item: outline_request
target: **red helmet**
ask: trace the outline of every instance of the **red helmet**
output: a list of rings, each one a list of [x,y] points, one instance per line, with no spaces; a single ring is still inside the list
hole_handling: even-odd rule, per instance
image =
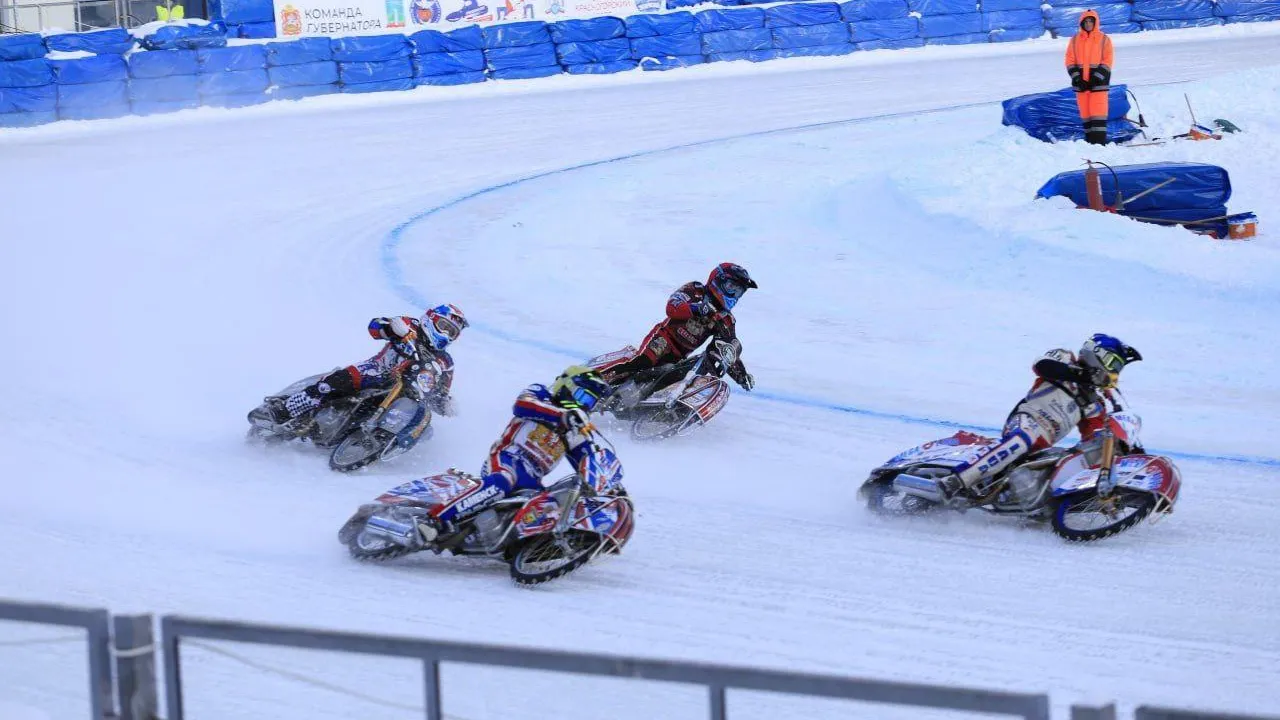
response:
[[[720,264],[710,272],[706,285],[708,294],[714,304],[723,310],[731,310],[747,289],[759,287],[744,268],[739,265],[725,262]]]

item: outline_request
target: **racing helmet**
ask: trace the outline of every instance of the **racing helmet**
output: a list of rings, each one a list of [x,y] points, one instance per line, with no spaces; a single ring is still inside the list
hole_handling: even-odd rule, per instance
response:
[[[1109,387],[1114,387],[1121,370],[1130,363],[1142,360],[1141,354],[1134,348],[1124,343],[1114,336],[1099,333],[1091,336],[1083,345],[1079,354],[1079,360],[1086,367],[1104,372],[1109,379]]]
[[[567,409],[581,409],[586,412],[591,412],[598,402],[612,395],[614,391],[611,385],[603,379],[595,369],[585,366],[575,365],[565,369],[552,385],[550,389],[554,400],[560,407]]]
[[[755,281],[751,279],[747,271],[739,265],[725,262],[718,265],[711,272],[706,283],[707,293],[715,305],[726,311],[731,310],[747,289],[758,287]]]
[[[459,337],[461,333],[469,324],[462,312],[453,304],[444,304],[427,310],[421,319],[421,323],[431,347],[438,351],[444,350],[448,345]]]

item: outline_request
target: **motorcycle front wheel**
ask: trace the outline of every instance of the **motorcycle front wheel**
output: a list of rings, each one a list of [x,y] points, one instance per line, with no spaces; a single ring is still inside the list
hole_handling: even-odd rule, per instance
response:
[[[331,453],[329,462],[331,469],[340,472],[350,472],[364,467],[377,460],[387,446],[388,441],[381,433],[376,430],[372,433],[366,432],[363,428],[358,428],[341,440]]]
[[[671,408],[660,408],[653,412],[644,414],[637,418],[632,425],[630,433],[632,439],[639,442],[645,442],[665,439],[675,436],[683,429],[693,413],[689,408],[683,405],[677,405]]]
[[[548,534],[538,535],[526,540],[516,548],[510,557],[510,574],[515,582],[522,585],[535,585],[555,579],[575,570],[589,561],[603,541],[598,534],[581,531],[569,531],[563,537],[563,542],[558,542],[554,535]]]
[[[1105,497],[1094,493],[1086,493],[1068,496],[1059,501],[1053,513],[1051,520],[1054,533],[1071,542],[1087,542],[1099,540],[1129,530],[1148,516],[1155,507],[1156,498],[1148,493],[1117,489]]]

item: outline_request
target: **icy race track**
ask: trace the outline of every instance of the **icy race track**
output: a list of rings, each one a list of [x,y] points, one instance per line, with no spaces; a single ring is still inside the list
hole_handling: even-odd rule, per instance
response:
[[[695,69],[656,77],[569,79],[378,97],[320,99],[291,106],[66,126],[0,134],[4,332],[0,502],[0,595],[94,606],[700,660],[1054,693],[1056,713],[1072,701],[1148,702],[1274,713],[1280,705],[1280,557],[1277,552],[1279,366],[1274,357],[1280,298],[1280,184],[1280,57],[1272,34],[1241,31],[1118,37],[1118,79],[1132,84],[1160,135],[1185,130],[1184,91],[1203,117],[1229,117],[1248,131],[1223,142],[1131,149],[1041,144],[999,125],[998,99],[1061,86],[1060,44],[1049,42]],[[747,265],[762,285],[740,304],[739,323],[759,397],[739,393],[706,431],[658,447],[619,444],[641,519],[628,554],[533,592],[514,589],[501,566],[430,557],[377,567],[350,562],[333,535],[355,505],[410,476],[479,464],[521,386],[550,378],[572,360],[640,340],[672,287],[727,258]],[[1034,356],[1100,330],[1123,336],[1149,358],[1126,373],[1127,396],[1145,417],[1148,446],[1178,453],[1187,489],[1170,520],[1091,547],[1070,547],[1043,532],[967,516],[937,523],[887,523],[867,515],[853,496],[867,470],[908,445],[951,433],[926,418],[993,427],[1025,389]],[[477,325],[456,346],[460,417],[440,421],[434,441],[397,462],[349,477],[330,473],[321,454],[246,445],[244,414],[265,394],[303,375],[368,356],[367,318],[442,301],[458,302]],[[1089,155],[1113,163],[1182,159],[1221,163],[1233,173],[1233,209],[1258,211],[1265,236],[1233,245],[1030,200],[1040,182]],[[698,689],[448,666],[445,711],[452,718],[698,718],[704,708]],[[198,719],[412,717],[413,713],[302,685],[193,646],[186,653],[189,713]],[[81,645],[0,646],[0,714],[7,718],[84,718]],[[235,653],[411,707],[421,702],[414,662],[238,647]],[[918,711],[730,693],[734,718],[927,717]],[[8,625],[0,641],[49,637],[51,629]]]

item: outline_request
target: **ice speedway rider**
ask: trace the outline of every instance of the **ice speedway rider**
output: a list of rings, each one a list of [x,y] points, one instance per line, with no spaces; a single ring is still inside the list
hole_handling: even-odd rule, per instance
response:
[[[736,343],[735,319],[731,311],[747,289],[759,287],[742,266],[726,262],[716,266],[710,273],[706,284],[692,281],[680,286],[670,297],[666,305],[666,318],[653,327],[632,357],[620,359],[600,368],[601,375],[614,387],[618,387],[636,374],[686,358],[713,336],[731,339]],[[730,377],[744,389],[750,391],[754,386],[754,381],[739,357],[728,370]],[[663,387],[679,381],[681,376],[663,377]]]
[[[320,407],[325,401],[353,395],[363,389],[390,384],[397,373],[408,378],[433,369],[438,375],[432,396],[423,398],[426,408],[439,415],[449,416],[455,412],[450,394],[454,372],[454,361],[446,349],[469,324],[462,312],[453,304],[444,304],[427,310],[421,319],[405,316],[373,318],[368,325],[368,332],[374,339],[385,340],[386,344],[377,354],[365,361],[333,372],[311,385],[282,400],[278,398],[268,399],[274,422],[282,424]]]
[[[1028,393],[1015,407],[1006,420],[1000,441],[971,462],[958,467],[951,474],[936,481],[946,499],[981,496],[982,482],[999,474],[1029,453],[1051,447],[1069,434],[1073,426],[1077,427],[1083,441],[1090,440],[1101,427],[1107,413],[1121,411],[1119,393],[1114,391],[1121,370],[1128,364],[1143,359],[1137,350],[1109,334],[1094,334],[1083,345],[1078,355],[1066,349],[1053,349],[1034,364],[1033,370],[1037,378]]]
[[[514,404],[513,417],[498,440],[493,445],[481,471],[482,485],[434,512],[431,521],[435,526],[423,525],[419,529],[426,543],[455,531],[457,521],[476,515],[506,497],[520,490],[541,491],[541,480],[566,456],[574,468],[595,449],[588,415],[598,403],[612,394],[613,390],[594,369],[583,366],[570,366],[548,387],[535,383],[520,393]]]

